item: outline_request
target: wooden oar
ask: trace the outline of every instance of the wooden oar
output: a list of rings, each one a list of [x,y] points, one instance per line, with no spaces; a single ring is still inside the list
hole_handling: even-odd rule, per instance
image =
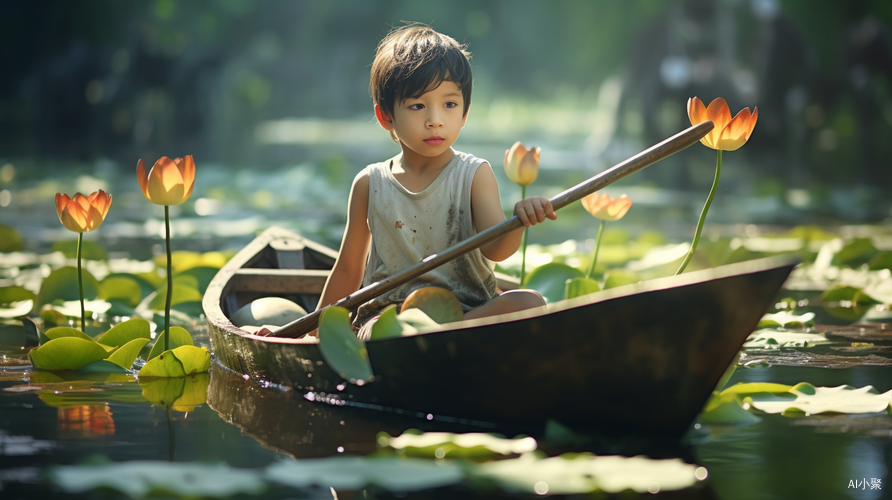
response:
[[[420,262],[379,282],[373,283],[334,303],[287,324],[274,331],[273,336],[294,338],[299,337],[315,329],[322,312],[333,305],[351,309],[407,282],[484,244],[524,226],[516,215],[506,220],[456,244],[440,252],[426,257]],[[551,198],[552,208],[556,211],[627,176],[694,144],[712,130],[714,125],[710,120],[691,127],[621,163]]]

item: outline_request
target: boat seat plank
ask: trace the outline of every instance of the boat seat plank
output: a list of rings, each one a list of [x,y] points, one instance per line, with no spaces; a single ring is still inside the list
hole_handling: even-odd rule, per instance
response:
[[[272,294],[320,294],[331,271],[325,270],[279,269],[243,269],[236,270],[231,281],[232,290],[240,292],[264,292]]]

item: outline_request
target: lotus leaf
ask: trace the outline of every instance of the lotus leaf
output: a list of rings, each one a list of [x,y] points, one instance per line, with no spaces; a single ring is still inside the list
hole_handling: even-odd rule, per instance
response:
[[[23,301],[7,303],[0,305],[0,318],[14,318],[28,315],[34,307],[34,300],[23,300]]]
[[[115,347],[123,345],[136,339],[142,339],[151,340],[151,325],[147,320],[140,318],[133,318],[117,324],[97,339],[99,343]]]
[[[170,339],[168,343],[170,349],[174,349],[181,346],[190,346],[194,345],[193,340],[188,331],[181,327],[175,326],[170,327]],[[156,340],[147,359],[151,360],[164,351],[164,340],[167,335],[167,332],[162,332]]]
[[[841,413],[861,413],[888,412],[892,399],[892,390],[881,394],[871,386],[856,388],[846,385],[835,387],[815,387],[807,383],[799,383],[788,391],[795,398],[782,398],[758,395],[752,396],[752,406],[767,413],[789,413],[791,409],[811,414],[828,412]]]
[[[0,305],[8,304],[30,300],[34,300],[36,296],[34,293],[20,286],[7,286],[5,287],[0,287]]]
[[[457,434],[441,432],[429,432],[420,434],[407,432],[397,437],[392,437],[386,433],[378,433],[377,439],[379,446],[393,448],[408,456],[427,458],[466,458],[474,460],[484,460],[497,456],[517,455],[534,451],[537,446],[536,440],[530,437],[507,439],[484,433],[473,433]]]
[[[78,286],[77,267],[67,266],[57,269],[44,279],[41,285],[37,301],[39,308],[58,299],[65,301],[72,301],[81,300]],[[82,277],[84,292],[84,300],[95,300],[99,295],[100,286],[98,282],[85,268],[82,272]]]
[[[136,338],[121,346],[107,358],[108,361],[116,364],[125,369],[129,370],[138,356],[142,348],[149,342],[149,338]]]
[[[203,297],[196,289],[186,286],[175,284],[173,286],[173,290],[171,302],[171,306],[184,302],[201,301]],[[145,298],[140,305],[154,311],[163,311],[165,307],[165,303],[167,295],[167,290],[165,286]]]
[[[327,364],[337,373],[352,383],[363,383],[372,379],[373,374],[364,343],[357,338],[350,325],[348,310],[341,307],[329,307],[322,314],[319,324],[320,351]]]
[[[140,377],[179,377],[209,371],[210,355],[206,348],[185,345],[162,353],[148,361],[139,372]]]
[[[100,282],[101,294],[102,298],[108,301],[115,299],[131,307],[138,305],[142,298],[142,290],[139,284],[135,280],[128,277],[119,276],[107,277]]]
[[[578,269],[565,264],[555,263],[549,263],[536,268],[527,276],[523,286],[527,288],[536,290],[545,298],[548,303],[553,303],[564,299],[567,280],[583,277],[584,273]]]
[[[783,311],[771,314],[765,314],[758,324],[756,328],[801,328],[805,326],[809,326],[814,325],[814,321],[815,314],[810,312],[799,315],[792,312]]]
[[[448,462],[438,464],[432,461],[420,459],[390,457],[378,458],[345,457],[339,456],[322,459],[296,460],[278,462],[268,467],[265,476],[268,480],[291,487],[306,488],[317,486],[328,488],[356,490],[372,484],[398,493],[446,486],[462,482],[464,474],[461,466]]]
[[[565,298],[570,299],[586,295],[600,291],[600,287],[596,281],[589,278],[581,277],[568,280],[566,281]]]
[[[94,341],[76,337],[61,337],[49,341],[38,348],[30,351],[29,356],[34,367],[43,370],[72,370],[80,368],[95,361],[102,360],[108,357],[108,353],[103,347]]]

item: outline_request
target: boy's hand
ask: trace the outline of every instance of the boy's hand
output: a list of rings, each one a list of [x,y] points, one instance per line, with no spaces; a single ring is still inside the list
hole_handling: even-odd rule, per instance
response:
[[[544,221],[546,217],[552,220],[556,220],[557,215],[552,206],[550,199],[544,196],[534,196],[522,200],[516,203],[514,210],[514,214],[518,217],[525,227],[528,227]]]

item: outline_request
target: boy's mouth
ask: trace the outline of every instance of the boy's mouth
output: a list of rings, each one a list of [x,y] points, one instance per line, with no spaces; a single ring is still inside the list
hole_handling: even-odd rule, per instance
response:
[[[432,146],[439,145],[443,143],[445,139],[441,137],[437,136],[433,136],[423,140],[425,143]]]

